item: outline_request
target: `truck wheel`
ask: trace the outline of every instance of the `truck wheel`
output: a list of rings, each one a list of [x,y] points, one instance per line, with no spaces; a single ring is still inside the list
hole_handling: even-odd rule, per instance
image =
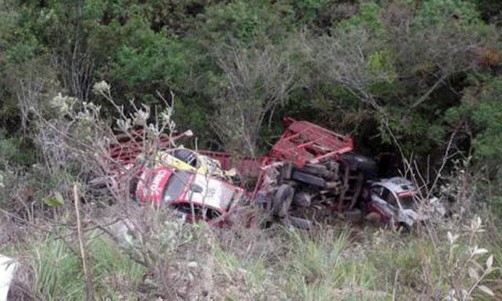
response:
[[[282,184],[278,189],[274,197],[273,202],[272,208],[273,214],[281,218],[287,217],[293,198],[294,194],[294,188],[287,184]]]
[[[376,162],[372,159],[368,157],[359,154],[351,153],[344,153],[342,156],[347,162],[351,168],[357,169],[361,170],[365,172],[376,172],[377,170],[377,166]]]
[[[297,206],[304,207],[309,207],[312,201],[312,195],[309,194],[305,192],[299,192],[294,194],[293,203]]]
[[[322,164],[307,164],[299,170],[302,172],[304,172],[306,173],[315,175],[321,177],[327,177],[329,174],[329,172],[326,166]]]
[[[313,228],[313,224],[312,221],[306,219],[290,216],[289,219],[290,224],[295,227],[299,229],[306,230],[310,230]]]
[[[397,229],[395,230],[399,231],[404,234],[408,234],[411,233],[412,229],[409,225],[403,222],[401,222],[397,224]]]
[[[297,171],[293,171],[292,175],[292,179],[305,183],[323,188],[327,187],[326,186],[326,182],[323,178],[310,174],[303,172]]]

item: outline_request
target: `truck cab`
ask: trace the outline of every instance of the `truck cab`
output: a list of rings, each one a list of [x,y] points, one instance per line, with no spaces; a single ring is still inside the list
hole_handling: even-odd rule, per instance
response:
[[[210,222],[215,221],[220,222],[226,220],[228,216],[232,213],[235,207],[242,204],[245,200],[247,196],[245,191],[241,188],[218,178],[213,177],[200,174],[190,171],[171,168],[164,166],[148,169],[144,169],[140,176],[135,193],[136,199],[143,205],[150,205],[162,207],[167,207],[173,209],[177,215],[185,218],[190,221],[197,221],[202,220]]]

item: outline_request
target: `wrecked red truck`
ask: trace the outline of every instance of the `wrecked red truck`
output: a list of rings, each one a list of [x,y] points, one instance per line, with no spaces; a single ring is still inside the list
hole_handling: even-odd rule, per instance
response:
[[[384,221],[412,226],[417,215],[410,213],[411,206],[405,215],[395,207],[385,206],[382,202],[388,201],[375,196],[371,183],[376,183],[377,166],[375,161],[369,158],[355,153],[353,141],[350,137],[333,132],[309,122],[285,118],[283,134],[273,147],[269,154],[260,158],[245,158],[235,161],[230,154],[220,152],[184,150],[180,151],[173,150],[170,141],[186,136],[189,131],[173,137],[161,137],[156,149],[161,155],[153,155],[153,163],[143,164],[136,179],[133,193],[134,197],[144,204],[166,205],[190,220],[221,221],[227,219],[237,207],[255,203],[264,212],[265,220],[274,221],[304,229],[310,229],[315,223],[328,222],[343,214],[362,216],[363,212],[376,214]],[[145,152],[144,143],[138,149],[138,138],[113,146],[111,156],[126,164],[130,164]],[[232,181],[231,177],[226,177],[234,169],[240,178],[253,179],[256,184],[253,191],[246,192]],[[414,189],[408,193],[415,203],[418,190]],[[168,157],[162,163],[155,157]],[[396,186],[383,185],[388,189]],[[395,218],[389,218],[389,211]]]

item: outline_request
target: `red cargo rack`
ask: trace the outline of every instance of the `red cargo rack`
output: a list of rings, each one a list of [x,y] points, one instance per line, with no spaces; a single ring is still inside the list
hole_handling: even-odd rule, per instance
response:
[[[288,117],[284,119],[285,129],[279,141],[273,147],[271,157],[275,160],[292,162],[295,167],[301,168],[307,163],[318,163],[330,159],[337,159],[341,154],[352,151],[354,147],[353,141],[350,137],[335,133],[312,123],[305,121],[297,121],[292,118]]]

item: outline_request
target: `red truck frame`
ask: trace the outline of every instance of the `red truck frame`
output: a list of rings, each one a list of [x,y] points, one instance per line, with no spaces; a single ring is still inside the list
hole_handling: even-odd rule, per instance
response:
[[[292,223],[303,228],[310,227],[313,221],[319,221],[327,217],[332,217],[335,213],[353,209],[359,199],[365,178],[365,172],[375,166],[371,159],[353,154],[354,144],[350,137],[336,133],[306,121],[298,121],[290,117],[283,119],[284,130],[280,139],[276,142],[268,155],[258,158],[243,158],[235,161],[229,153],[208,151],[199,152],[219,161],[223,169],[235,168],[242,178],[254,178],[256,183],[252,196],[252,201],[259,204],[269,212],[271,217],[285,223]],[[192,136],[190,131],[174,136],[163,135],[156,141],[156,145],[148,145],[144,131],[139,130],[117,138],[119,143],[111,147],[108,154],[115,167],[129,166],[128,170],[138,163],[138,158],[149,154],[154,150],[160,150],[172,147],[171,142],[185,136]]]

